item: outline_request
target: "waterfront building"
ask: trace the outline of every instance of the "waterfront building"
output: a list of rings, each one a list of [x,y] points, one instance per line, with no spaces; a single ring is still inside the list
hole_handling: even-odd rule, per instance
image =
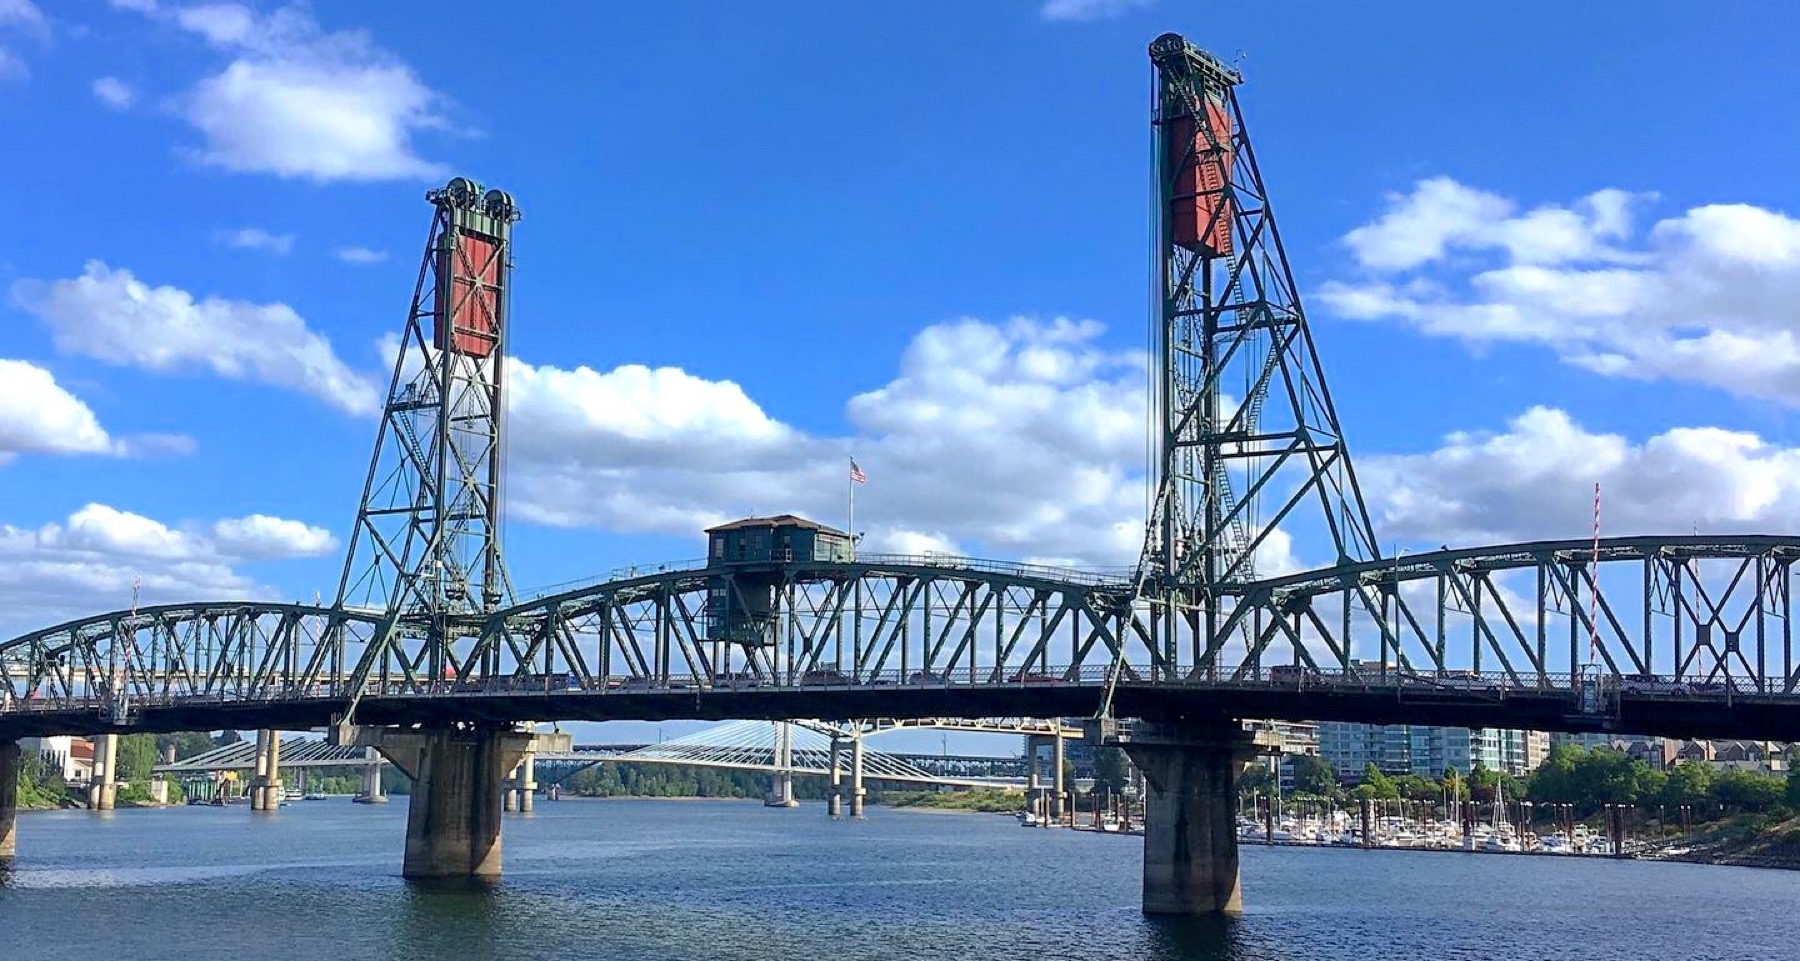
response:
[[[1548,753],[1543,733],[1494,728],[1480,729],[1418,725],[1375,725],[1326,721],[1318,726],[1320,753],[1346,782],[1359,780],[1370,763],[1387,775],[1413,774],[1435,779],[1451,768],[1466,775],[1477,766],[1522,777],[1530,773]]]
[[[89,739],[69,736],[21,737],[20,742],[22,751],[27,754],[35,754],[47,764],[60,772],[66,783],[84,783],[91,777],[93,766],[93,745]]]

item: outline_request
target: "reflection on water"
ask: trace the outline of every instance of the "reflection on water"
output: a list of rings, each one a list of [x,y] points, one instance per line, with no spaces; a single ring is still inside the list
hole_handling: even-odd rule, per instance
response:
[[[1020,829],[1010,818],[873,810],[867,822],[831,822],[816,805],[790,811],[732,802],[562,801],[506,823],[506,877],[497,883],[408,883],[398,878],[406,806],[366,807],[324,800],[297,804],[272,817],[254,818],[240,809],[131,810],[103,820],[78,811],[23,815],[18,860],[0,874],[0,958],[130,957],[136,961],[205,961],[269,955],[338,961],[524,961],[544,958],[631,961],[905,958],[909,961],[1092,961],[1129,957],[1167,961],[1270,961],[1558,958],[1610,961],[1645,958],[1793,959],[1800,941],[1773,912],[1800,899],[1800,874],[1691,866],[1402,852],[1245,848],[1245,916],[1240,919],[1149,919],[1137,911],[1139,842],[1132,838]]]

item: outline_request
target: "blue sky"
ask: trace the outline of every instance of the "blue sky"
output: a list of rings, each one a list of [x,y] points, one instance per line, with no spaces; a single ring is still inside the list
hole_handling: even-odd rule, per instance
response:
[[[0,113],[10,222],[0,267],[0,635],[127,603],[134,575],[150,600],[331,594],[373,432],[371,387],[384,379],[379,339],[399,329],[428,219],[423,190],[463,172],[520,199],[512,347],[517,357],[508,544],[515,584],[552,584],[633,562],[697,556],[699,527],[733,515],[791,509],[840,520],[845,454],[869,470],[857,517],[875,545],[1090,564],[1127,563],[1139,536],[1146,301],[1149,39],[1173,29],[1242,66],[1246,116],[1384,542],[1429,545],[1582,534],[1594,481],[1607,484],[1609,530],[1792,530],[1799,516],[1800,236],[1792,174],[1800,158],[1800,69],[1787,48],[1800,14],[1779,5],[1513,3],[1500,17],[1435,3],[1230,5],[1091,0],[894,3],[547,5],[499,16],[490,4],[247,6],[140,0],[0,0]],[[1301,541],[1277,565],[1325,559]]]

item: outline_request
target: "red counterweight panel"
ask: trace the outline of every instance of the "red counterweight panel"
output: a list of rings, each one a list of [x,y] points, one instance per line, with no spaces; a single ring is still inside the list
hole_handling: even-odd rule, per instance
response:
[[[1234,156],[1231,139],[1232,125],[1226,107],[1211,98],[1205,98],[1205,114],[1215,140],[1210,142],[1197,128],[1191,115],[1171,120],[1167,147],[1169,168],[1176,172],[1172,186],[1172,242],[1211,256],[1230,255],[1232,248],[1232,203],[1223,191],[1230,177]]]
[[[456,250],[446,252],[448,262],[440,267],[448,282],[446,286],[447,302],[439,305],[434,335],[438,348],[484,359],[494,352],[499,339],[502,263],[498,244],[492,238],[458,227],[459,242]],[[452,321],[447,332],[444,322],[445,311],[450,312]]]

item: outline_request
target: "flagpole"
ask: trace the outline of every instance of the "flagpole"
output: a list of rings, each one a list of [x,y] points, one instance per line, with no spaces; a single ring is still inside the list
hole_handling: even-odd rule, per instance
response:
[[[847,492],[847,523],[846,534],[850,537],[851,557],[854,560],[856,547],[856,537],[854,527],[854,496],[855,484],[854,475],[855,465],[854,456],[850,455],[851,472],[846,474]]]

